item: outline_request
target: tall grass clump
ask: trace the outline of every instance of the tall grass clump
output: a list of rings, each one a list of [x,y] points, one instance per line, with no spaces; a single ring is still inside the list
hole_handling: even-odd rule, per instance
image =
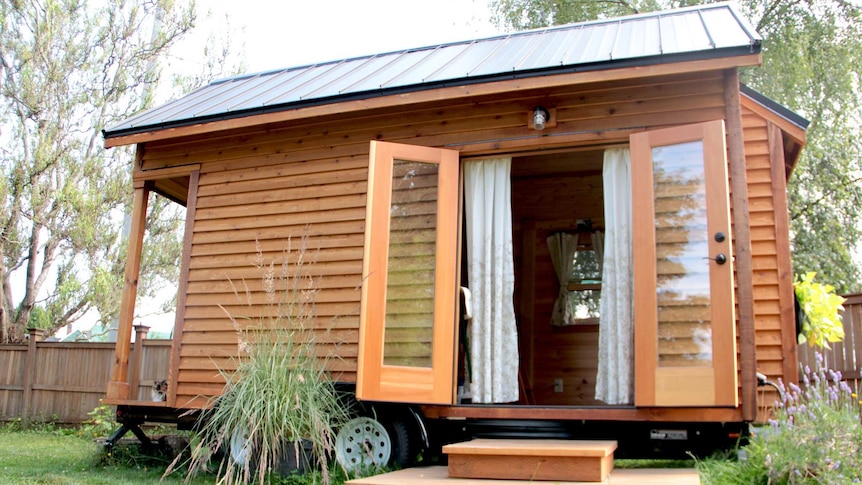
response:
[[[803,368],[801,387],[791,383],[787,387],[780,383],[780,399],[775,406],[774,418],[750,437],[749,443],[743,450],[744,460],[709,460],[698,464],[705,483],[722,484],[817,484],[862,483],[862,425],[860,421],[860,399],[842,379],[840,373],[827,369],[822,356],[817,353],[815,369]]]
[[[321,356],[315,344],[314,311],[317,288],[309,270],[313,262],[309,260],[308,238],[304,236],[300,247],[294,251],[288,249],[280,267],[272,263],[266,264],[259,248],[257,266],[262,272],[263,287],[267,300],[265,315],[256,320],[246,321],[229,316],[236,331],[239,353],[232,361],[234,369],[220,370],[226,381],[224,392],[213,399],[199,421],[199,441],[192,449],[189,474],[207,468],[216,450],[226,451],[218,469],[218,483],[248,483],[253,480],[263,483],[270,474],[278,471],[283,461],[292,454],[296,464],[303,461],[301,440],[311,445],[314,457],[308,465],[319,468],[324,485],[329,482],[329,466],[334,446],[336,428],[347,420],[348,412],[325,368],[328,357]],[[253,297],[246,284],[243,292],[250,308]]]

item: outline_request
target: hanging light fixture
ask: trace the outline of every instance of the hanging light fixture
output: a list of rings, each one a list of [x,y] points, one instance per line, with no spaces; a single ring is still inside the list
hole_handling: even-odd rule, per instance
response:
[[[545,108],[540,106],[536,106],[533,110],[532,121],[533,128],[539,131],[544,130],[550,118],[550,114]]]

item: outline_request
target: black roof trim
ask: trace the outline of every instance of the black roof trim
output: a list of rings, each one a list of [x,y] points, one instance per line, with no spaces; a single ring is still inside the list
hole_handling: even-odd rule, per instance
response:
[[[807,130],[808,126],[810,125],[810,121],[786,107],[748,86],[740,82],[740,89],[741,93],[747,96],[781,117],[803,130]]]

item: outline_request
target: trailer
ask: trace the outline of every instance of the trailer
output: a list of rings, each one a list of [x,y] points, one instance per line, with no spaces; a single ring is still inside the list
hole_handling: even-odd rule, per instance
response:
[[[282,264],[288,242],[306,236],[318,259],[311,270],[318,283],[314,325],[330,358],[329,371],[367,412],[355,431],[379,433],[395,461],[408,462],[415,454],[467,436],[617,439],[621,456],[701,452],[732,446],[774,396],[758,390],[758,376],[797,382],[797,355],[786,185],[805,141],[806,120],[740,83],[740,70],[761,63],[761,38],[729,4],[716,4],[522,32],[235,77],[219,81],[104,130],[106,147],[135,145],[134,204],[114,367],[105,402],[117,406],[125,428],[133,430],[144,420],[187,421],[187,411],[205,409],[226,384],[218,369],[228,369],[238,347],[231,319],[254,318],[265,312],[264,284],[256,259]],[[154,193],[186,206],[185,233],[166,400],[151,402],[148,393],[129,385],[130,346],[148,199]],[[251,304],[237,302],[238,281]]]

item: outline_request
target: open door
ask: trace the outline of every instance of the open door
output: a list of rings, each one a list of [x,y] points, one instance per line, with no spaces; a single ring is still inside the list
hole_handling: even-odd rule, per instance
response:
[[[364,259],[364,281],[362,286],[357,385],[357,397],[370,400],[399,402],[449,404],[454,402],[454,374],[455,352],[458,213],[458,151],[372,141],[370,151]]]
[[[733,279],[724,124],[721,120],[641,133],[631,136],[632,173],[635,342],[635,405],[640,406],[737,406],[737,379]]]

